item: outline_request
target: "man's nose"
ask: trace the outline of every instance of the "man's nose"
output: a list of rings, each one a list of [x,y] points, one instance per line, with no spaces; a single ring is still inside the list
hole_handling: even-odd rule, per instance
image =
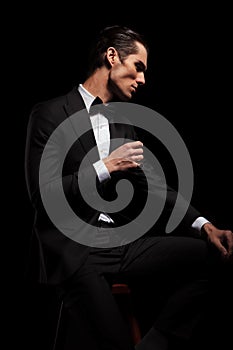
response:
[[[137,80],[137,84],[140,85],[144,85],[145,83],[145,76],[143,72],[139,72],[141,73],[138,73]]]

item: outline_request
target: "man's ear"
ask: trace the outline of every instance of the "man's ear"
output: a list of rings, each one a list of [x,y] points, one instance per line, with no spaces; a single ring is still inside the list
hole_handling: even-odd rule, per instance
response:
[[[119,60],[119,56],[117,50],[113,47],[109,47],[106,52],[106,59],[109,65],[112,66],[117,62],[121,61]]]

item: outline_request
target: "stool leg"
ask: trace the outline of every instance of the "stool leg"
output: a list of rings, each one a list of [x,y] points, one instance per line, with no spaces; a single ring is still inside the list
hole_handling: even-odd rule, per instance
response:
[[[61,317],[63,306],[63,302],[62,300],[59,308],[59,310],[58,317],[56,325],[55,334],[53,344],[52,350],[56,350],[57,342],[59,331],[61,319]]]
[[[115,295],[121,309],[121,310],[126,317],[127,318],[134,345],[138,344],[141,340],[141,333],[139,325],[133,311],[132,301],[130,297],[131,291],[128,285],[124,283],[116,283],[112,285],[112,293]],[[125,295],[125,297],[122,296]]]
[[[140,331],[138,323],[136,319],[133,315],[130,315],[130,319],[129,320],[131,327],[131,331],[133,339],[134,345],[138,344],[141,340],[141,331]]]

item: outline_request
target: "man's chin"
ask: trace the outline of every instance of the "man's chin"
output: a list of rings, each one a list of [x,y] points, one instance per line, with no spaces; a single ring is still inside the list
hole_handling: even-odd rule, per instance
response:
[[[132,99],[132,95],[126,95],[128,96],[124,95],[120,95],[122,96],[114,96],[112,100],[110,101],[115,102],[127,102],[131,100]]]

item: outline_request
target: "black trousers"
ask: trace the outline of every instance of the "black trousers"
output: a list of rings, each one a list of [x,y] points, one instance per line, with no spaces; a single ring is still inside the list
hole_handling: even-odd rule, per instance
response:
[[[198,324],[203,313],[208,295],[208,282],[207,273],[209,261],[209,251],[206,242],[201,239],[190,237],[168,236],[145,236],[127,245],[114,248],[93,248],[86,262],[72,278],[64,284],[62,289],[64,302],[64,319],[62,346],[62,350],[130,350],[134,349],[131,338],[110,288],[111,282],[117,279],[122,279],[131,285],[135,295],[140,297],[139,303],[142,307],[146,306],[145,314],[150,313],[151,325],[160,330],[169,336],[180,338],[189,339]],[[153,307],[159,303],[159,307]]]

